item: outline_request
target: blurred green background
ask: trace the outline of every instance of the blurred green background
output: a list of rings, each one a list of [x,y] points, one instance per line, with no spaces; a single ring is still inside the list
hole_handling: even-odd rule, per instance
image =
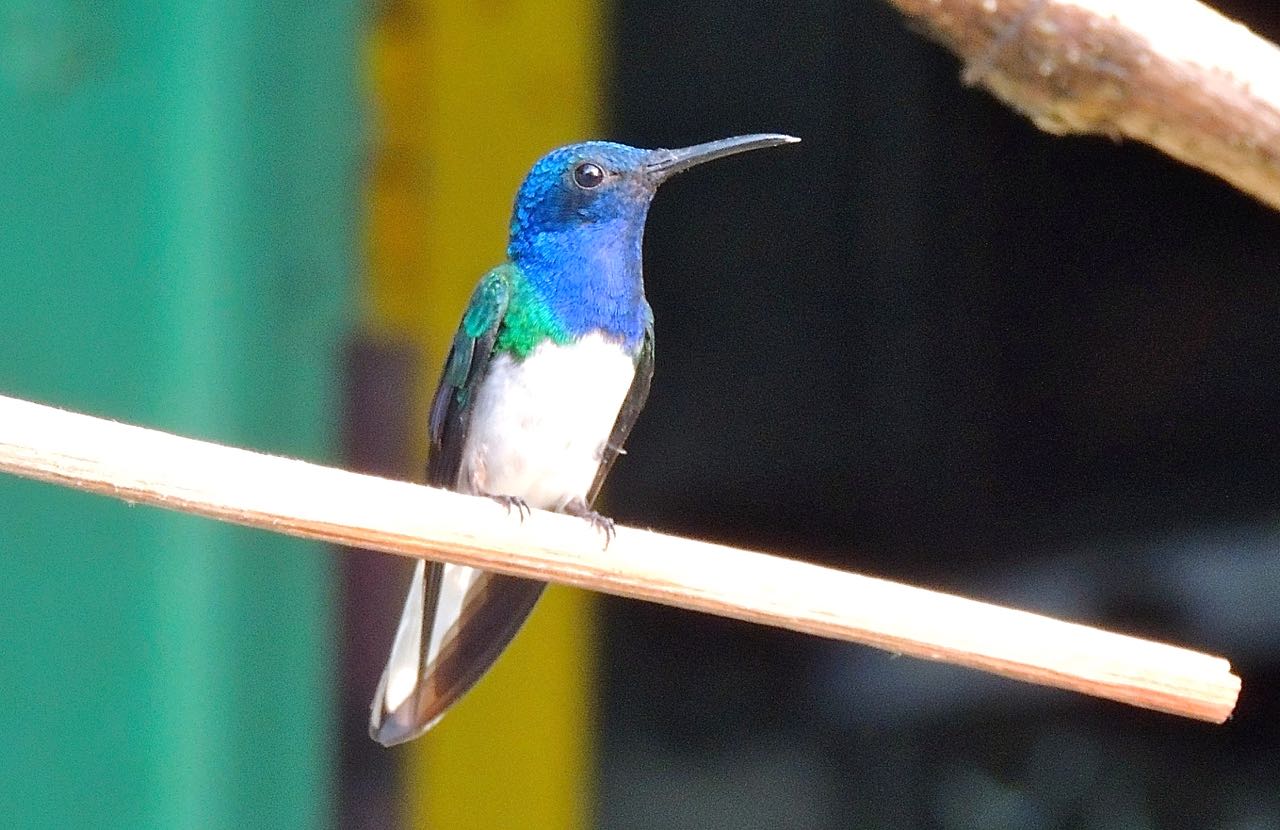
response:
[[[628,523],[758,547],[1228,654],[1246,681],[1238,716],[1215,728],[786,632],[649,605],[554,589],[492,674],[427,738],[388,752],[365,736],[368,703],[398,613],[404,565],[0,476],[0,828],[855,828],[1259,828],[1280,826],[1280,427],[1280,217],[1221,183],[1138,145],[1050,137],[959,80],[956,60],[918,37],[880,0],[777,3],[724,0],[380,0],[376,2],[0,0],[0,393],[260,450],[417,480],[423,465],[425,405],[459,311],[476,277],[501,258],[511,197],[525,169],[548,147],[591,136],[664,147],[767,129],[804,137],[796,151],[716,164],[664,187],[648,222],[645,269],[660,342],[654,392],[606,491],[607,511]],[[1218,3],[1276,40],[1280,18],[1267,0]]]
[[[336,459],[341,344],[351,325],[358,251],[359,47],[364,10],[359,3],[328,3],[322,16],[304,4],[281,2],[96,2],[92,0],[8,0],[0,5],[0,224],[0,387],[3,393],[204,438],[311,458]],[[7,827],[324,827],[335,808],[335,586],[333,560],[316,546],[5,477],[0,484],[0,822]]]

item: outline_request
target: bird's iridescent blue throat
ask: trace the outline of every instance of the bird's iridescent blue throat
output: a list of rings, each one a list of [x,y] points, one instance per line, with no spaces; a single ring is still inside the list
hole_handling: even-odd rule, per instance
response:
[[[525,325],[545,331],[510,331],[505,345],[518,354],[545,336],[565,344],[597,330],[620,341],[631,352],[638,350],[653,317],[644,296],[642,265],[643,234],[649,206],[658,186],[670,176],[696,164],[735,153],[797,141],[789,136],[765,134],[734,137],[678,150],[646,150],[612,142],[590,141],[557,148],[538,161],[527,175],[517,195],[511,223],[508,257],[515,270],[512,303]]]

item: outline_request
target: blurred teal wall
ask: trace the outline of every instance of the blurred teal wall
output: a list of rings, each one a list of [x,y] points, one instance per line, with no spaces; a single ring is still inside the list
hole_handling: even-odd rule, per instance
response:
[[[6,0],[0,4],[0,392],[209,439],[331,461],[338,418],[339,344],[346,330],[356,233],[360,3],[350,0],[317,3],[220,1]],[[334,776],[331,560],[314,545],[5,477],[0,478],[0,827],[316,827],[328,823]]]

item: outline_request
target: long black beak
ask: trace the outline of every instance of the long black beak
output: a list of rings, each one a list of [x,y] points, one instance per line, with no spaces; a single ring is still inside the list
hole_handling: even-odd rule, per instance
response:
[[[751,134],[722,139],[673,150],[661,149],[651,150],[644,169],[658,182],[698,164],[746,151],[800,142],[800,138],[779,134]]]

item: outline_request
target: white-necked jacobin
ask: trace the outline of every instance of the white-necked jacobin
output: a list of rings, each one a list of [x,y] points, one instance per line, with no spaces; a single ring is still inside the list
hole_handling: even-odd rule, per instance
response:
[[[642,281],[642,237],[650,201],[663,180],[696,164],[740,152],[799,141],[787,135],[755,133],[673,150],[647,150],[596,140],[552,150],[534,165],[518,191],[510,228],[508,260],[482,277],[462,318],[430,409],[428,484],[493,498],[523,513],[533,507],[584,517],[611,539],[614,523],[592,511],[593,501],[647,398],[653,369],[653,319]],[[484,674],[517,632],[544,589],[543,583],[453,565],[418,561],[389,658],[372,703],[370,736],[386,746],[420,736]]]

